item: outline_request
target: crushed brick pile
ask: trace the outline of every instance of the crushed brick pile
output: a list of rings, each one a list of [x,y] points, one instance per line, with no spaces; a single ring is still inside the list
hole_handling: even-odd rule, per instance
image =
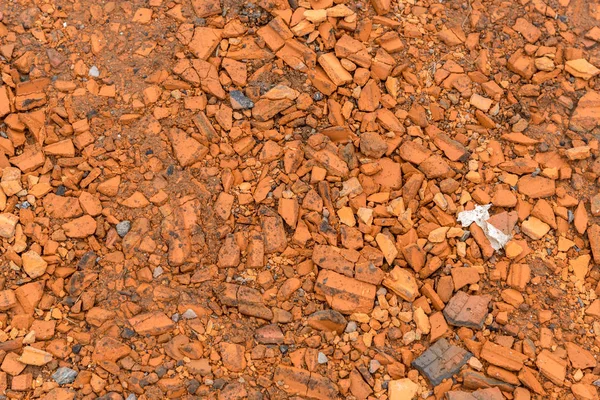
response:
[[[0,9],[0,398],[58,400],[89,399],[249,399],[514,400],[547,399],[598,400],[600,340],[600,4],[584,0],[442,0],[129,0],[3,0]]]

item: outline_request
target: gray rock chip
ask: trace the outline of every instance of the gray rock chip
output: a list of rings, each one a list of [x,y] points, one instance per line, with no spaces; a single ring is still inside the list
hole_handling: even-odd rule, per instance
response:
[[[369,371],[372,375],[373,374],[378,370],[381,365],[382,364],[378,361],[374,359],[372,359],[369,364]]]
[[[74,370],[67,367],[59,367],[51,377],[60,385],[73,383],[78,375],[78,372]]]
[[[230,101],[233,109],[235,110],[246,109],[250,109],[254,107],[254,103],[239,90],[234,90],[230,92]]]
[[[119,236],[123,237],[130,231],[131,227],[131,222],[127,220],[119,222],[116,226],[116,229]]]
[[[328,358],[327,357],[324,353],[320,352],[319,351],[317,360],[319,364],[324,364],[328,362]]]
[[[197,314],[191,309],[188,309],[180,316],[184,319],[193,319],[197,318]]]
[[[347,325],[345,331],[347,333],[351,333],[356,331],[357,329],[357,323],[354,321],[349,321]]]

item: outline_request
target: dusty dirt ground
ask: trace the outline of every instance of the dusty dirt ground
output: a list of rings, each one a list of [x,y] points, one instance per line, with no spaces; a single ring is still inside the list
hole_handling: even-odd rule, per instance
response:
[[[0,8],[0,398],[60,400],[81,399],[391,399],[503,400],[552,399],[598,400],[600,340],[600,160],[600,2],[584,0],[369,0],[131,0],[2,0]]]

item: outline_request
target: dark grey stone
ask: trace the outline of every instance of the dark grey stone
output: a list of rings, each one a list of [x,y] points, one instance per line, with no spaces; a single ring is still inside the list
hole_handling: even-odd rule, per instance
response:
[[[78,372],[74,370],[67,367],[59,367],[51,377],[60,385],[73,383],[78,375]]]
[[[464,364],[465,365],[472,355],[471,353],[457,346],[451,344],[445,339],[440,339],[411,364],[428,379],[433,386],[437,386],[445,379],[450,378],[458,372]]]
[[[230,92],[231,103],[233,109],[250,109],[254,107],[254,103],[239,90],[234,90]]]

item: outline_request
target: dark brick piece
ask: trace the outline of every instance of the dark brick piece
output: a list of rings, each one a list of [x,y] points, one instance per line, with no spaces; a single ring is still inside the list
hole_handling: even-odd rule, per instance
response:
[[[462,348],[451,344],[445,339],[440,339],[411,364],[424,375],[426,376],[433,386],[439,385],[443,380],[451,377],[457,373],[460,369],[473,355]]]
[[[488,314],[488,306],[490,299],[486,296],[471,296],[460,290],[447,304],[443,311],[444,316],[450,325],[457,326],[462,326],[477,329],[482,329],[486,318]]]

